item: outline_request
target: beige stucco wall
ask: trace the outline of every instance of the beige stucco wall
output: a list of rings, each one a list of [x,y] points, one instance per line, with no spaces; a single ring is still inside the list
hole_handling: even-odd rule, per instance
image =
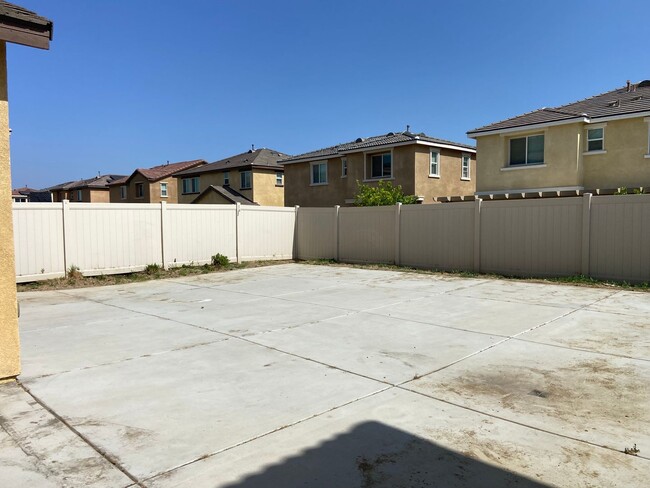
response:
[[[127,199],[121,199],[120,191],[121,185],[111,185],[110,190],[110,203],[158,203],[162,202],[173,203],[178,203],[178,188],[176,179],[171,176],[152,182],[148,180],[143,176],[138,173],[127,183]],[[136,183],[142,183],[144,192],[143,197],[136,199]],[[161,183],[167,183],[167,192],[168,196],[165,198],[161,196]]]
[[[232,205],[233,203],[222,196],[213,190],[203,194],[198,197],[193,203],[200,204],[213,204],[228,205]]]
[[[543,130],[510,133],[506,135],[491,135],[477,137],[476,191],[490,191],[534,189],[581,186],[582,178],[581,162],[582,158],[582,123],[576,123],[549,127]],[[510,139],[543,133],[545,135],[544,158],[544,165],[522,166],[507,170],[508,164]]]
[[[275,169],[271,170],[256,168],[252,168],[251,189],[241,189],[240,169],[235,168],[229,170],[229,187],[260,205],[267,205],[280,206],[284,205],[284,187],[275,185]],[[213,171],[195,175],[200,177],[199,183],[199,194],[211,185],[224,186],[224,171]],[[188,194],[182,194],[182,178],[178,177],[176,182],[177,187],[179,203],[191,203],[197,198],[198,193]],[[202,203],[207,203],[202,199]]]
[[[472,155],[470,174],[470,181],[461,181],[461,151],[441,149],[441,178],[429,178],[429,146],[413,145],[393,147],[393,177],[390,181],[395,185],[401,185],[404,193],[425,196],[425,203],[433,203],[433,196],[470,195],[474,193],[476,162]],[[366,179],[368,172],[367,166],[371,155],[390,151],[390,148],[379,151],[351,153],[347,155],[348,167],[348,177],[341,178],[341,157],[328,159],[328,185],[311,185],[311,162],[285,164],[285,205],[290,206],[297,205],[311,207],[318,207],[338,205],[350,205],[345,201],[354,199],[358,188],[356,181],[373,186],[379,181]]]
[[[253,201],[260,205],[273,206],[284,206],[284,187],[276,185],[276,170],[264,170],[255,168],[252,175]]]
[[[609,121],[605,127],[604,154],[583,155],[584,189],[609,189],[621,187],[650,187],[650,159],[644,157],[648,152],[648,123],[641,117],[637,118]]]
[[[10,155],[6,56],[6,42],[0,42],[0,235],[0,380],[17,376],[20,372],[19,336],[18,331],[17,302],[15,279],[15,267],[11,191]]]

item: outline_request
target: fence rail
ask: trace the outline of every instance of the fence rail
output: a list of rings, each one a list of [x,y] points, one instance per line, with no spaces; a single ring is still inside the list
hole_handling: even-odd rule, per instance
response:
[[[355,208],[296,208],[228,205],[106,204],[70,203],[14,203],[14,227],[17,281],[22,282],[64,276],[67,269],[74,264],[86,275],[138,271],[153,263],[169,267],[210,262],[211,256],[219,252],[236,261],[268,259],[334,259],[344,262],[393,263],[428,269],[476,271],[525,276],[567,276],[581,274],[597,278],[637,282],[650,281],[650,195],[596,196],[586,194],[582,197],[543,199],[463,202],[442,204]]]

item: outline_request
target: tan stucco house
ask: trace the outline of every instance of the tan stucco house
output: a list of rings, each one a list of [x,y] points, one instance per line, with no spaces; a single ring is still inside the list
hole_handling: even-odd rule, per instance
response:
[[[6,42],[14,43],[47,50],[52,38],[53,25],[51,21],[21,7],[5,2],[0,2],[0,381],[16,377],[20,372],[20,354],[18,324],[18,312],[15,279],[15,264],[12,211],[9,130],[9,113],[8,100]]]
[[[550,196],[580,194],[584,192],[609,193],[621,187],[633,188],[650,187],[650,80],[634,84],[628,82],[626,86],[576,102],[552,108],[543,108],[469,131],[468,135],[477,140],[477,183],[476,194],[484,198],[495,198],[505,195],[517,195]]]
[[[158,203],[162,202],[173,203],[178,203],[177,182],[172,175],[177,172],[206,165],[206,161],[202,159],[164,164],[145,169],[141,168],[136,169],[131,175],[112,182],[110,186],[110,203]]]
[[[408,131],[364,138],[291,157],[281,161],[285,168],[285,205],[290,206],[296,205],[314,207],[353,204],[358,188],[357,182],[373,185],[382,180],[392,181],[394,185],[401,185],[404,193],[418,196],[421,203],[433,203],[441,197],[473,195],[475,190],[474,175],[476,170],[475,157],[475,148],[472,146],[434,138],[422,133],[416,134]]]
[[[199,167],[179,172],[174,175],[177,180],[180,203],[215,204],[233,204],[279,206],[284,206],[284,169],[277,161],[289,156],[273,149],[254,149]]]
[[[124,175],[118,175],[110,174],[108,175],[100,175],[96,177],[87,179],[71,181],[59,184],[45,189],[51,193],[51,201],[58,202],[65,200],[78,203],[107,203],[110,201],[109,186],[114,181],[124,178]]]

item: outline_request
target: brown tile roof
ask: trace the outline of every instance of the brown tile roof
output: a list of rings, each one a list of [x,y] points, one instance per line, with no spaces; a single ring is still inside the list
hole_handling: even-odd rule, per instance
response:
[[[211,185],[202,192],[194,199],[193,203],[198,201],[201,198],[208,192],[215,192],[217,193],[232,203],[239,203],[243,205],[259,205],[252,201],[240,193],[236,191],[228,186]]]
[[[17,5],[1,0],[0,1],[0,20],[6,18],[17,21],[36,24],[51,28],[52,21],[44,17],[38,15],[34,12]]]
[[[358,151],[372,148],[389,147],[396,144],[401,144],[411,142],[416,143],[419,141],[429,142],[435,144],[451,145],[471,150],[475,150],[474,146],[436,138],[427,135],[423,133],[416,134],[407,131],[394,133],[390,131],[388,134],[363,138],[359,138],[354,141],[344,143],[290,157],[281,160],[281,164],[305,160],[336,156],[349,152]]]
[[[106,188],[116,180],[123,178],[125,177],[122,175],[103,175],[88,179],[70,181],[46,188],[45,191],[51,191],[68,190],[84,188]]]
[[[593,122],[604,117],[641,113],[650,111],[650,79],[641,82],[596,95],[589,98],[561,106],[549,108],[543,108],[481,127],[468,132],[468,135],[479,135],[484,132],[521,127],[538,124],[567,121],[574,119],[578,120],[586,118]]]
[[[138,173],[145,177],[148,181],[153,182],[170,176],[177,172],[204,165],[208,162],[202,159],[198,159],[196,160],[185,161],[174,163],[168,163],[148,168],[138,168],[130,175],[112,182],[110,186],[117,185],[121,185],[125,184]]]
[[[280,152],[272,149],[262,148],[235,155],[203,166],[194,168],[177,173],[173,176],[180,177],[205,173],[215,171],[219,171],[250,166],[257,167],[265,167],[283,170],[282,166],[277,163],[281,158],[287,158],[289,155]]]

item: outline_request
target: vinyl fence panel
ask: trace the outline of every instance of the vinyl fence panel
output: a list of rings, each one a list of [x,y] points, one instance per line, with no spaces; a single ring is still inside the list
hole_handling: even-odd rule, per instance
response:
[[[400,264],[414,267],[444,270],[474,270],[474,235],[475,213],[476,204],[472,202],[463,202],[450,205],[404,205],[401,209],[400,232]]]
[[[258,206],[241,206],[238,222],[238,230],[239,254],[240,260],[273,260],[292,259],[294,255],[295,208]]]
[[[15,248],[16,282],[23,282],[61,277],[65,275],[65,266],[63,228],[63,217],[61,204],[53,203],[14,203],[13,209],[14,244]]]
[[[300,208],[297,213],[296,234],[296,257],[299,259],[337,259],[337,217],[338,207],[331,207],[329,208]]]
[[[396,206],[380,206],[378,207],[340,208],[339,213],[339,260],[353,262],[395,263]]]
[[[590,274],[595,278],[633,281],[650,281],[650,195],[617,195],[592,198],[590,230]]]

